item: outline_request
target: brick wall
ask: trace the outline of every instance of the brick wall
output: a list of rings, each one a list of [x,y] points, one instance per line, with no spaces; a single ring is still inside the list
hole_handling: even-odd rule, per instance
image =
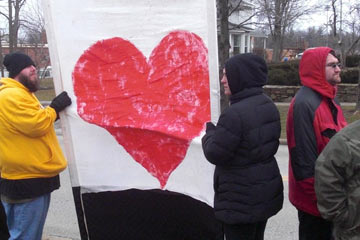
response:
[[[267,85],[265,86],[264,87],[265,93],[272,98],[274,102],[290,102],[292,98],[296,93],[299,90],[300,86],[283,86]],[[356,102],[357,100],[358,85],[356,84],[339,84],[338,86],[338,90],[337,95],[341,103],[342,102]]]

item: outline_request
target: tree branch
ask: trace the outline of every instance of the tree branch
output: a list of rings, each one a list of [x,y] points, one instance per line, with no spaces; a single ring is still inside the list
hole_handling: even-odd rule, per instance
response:
[[[346,53],[346,55],[348,55],[354,47],[358,44],[360,40],[360,36],[358,36],[358,38],[354,41],[353,42],[351,46],[349,48]]]
[[[242,28],[241,27],[246,25],[250,25],[252,24],[247,21],[250,21],[255,15],[256,17],[257,13],[255,13],[253,14],[247,18],[247,19],[242,22],[231,28],[229,28],[229,30],[233,30],[238,28]]]
[[[2,12],[0,12],[0,15],[4,16],[8,21],[9,19],[9,17],[5,14]]]
[[[239,1],[235,8],[234,8],[230,11],[229,12],[228,16],[230,16],[236,11],[237,11],[243,1],[241,0],[239,0]]]

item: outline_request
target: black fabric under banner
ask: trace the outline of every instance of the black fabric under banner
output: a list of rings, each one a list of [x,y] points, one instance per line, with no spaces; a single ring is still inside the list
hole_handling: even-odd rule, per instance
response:
[[[117,240],[121,239],[128,240],[223,240],[222,226],[215,218],[213,209],[206,204],[183,194],[155,189],[153,190],[145,190],[131,189],[123,191],[91,193],[80,194],[80,187],[73,187],[74,198],[79,222],[81,239],[100,240]]]
[[[83,240],[88,239],[88,238],[85,221],[83,209],[81,201],[80,187],[74,187],[72,188],[73,192],[74,200],[77,216],[80,233],[81,239]]]

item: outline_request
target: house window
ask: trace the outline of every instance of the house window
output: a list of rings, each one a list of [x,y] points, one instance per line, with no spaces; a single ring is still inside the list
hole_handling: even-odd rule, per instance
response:
[[[233,35],[234,44],[233,45],[233,55],[235,55],[241,53],[241,36],[239,35]]]

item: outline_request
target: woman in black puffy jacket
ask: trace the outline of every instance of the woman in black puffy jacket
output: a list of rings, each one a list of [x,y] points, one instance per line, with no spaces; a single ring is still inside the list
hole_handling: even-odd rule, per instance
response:
[[[224,86],[225,94],[230,96],[230,105],[221,115],[216,126],[211,123],[207,123],[206,134],[202,139],[203,150],[207,160],[216,166],[214,177],[214,188],[215,192],[214,207],[216,218],[223,223],[226,240],[258,240],[263,239],[267,219],[279,212],[283,204],[283,187],[282,178],[274,155],[278,150],[281,127],[279,113],[274,103],[263,91],[262,87],[267,81],[267,67],[264,59],[252,54],[240,54],[229,59],[225,64],[224,75],[221,81]]]

